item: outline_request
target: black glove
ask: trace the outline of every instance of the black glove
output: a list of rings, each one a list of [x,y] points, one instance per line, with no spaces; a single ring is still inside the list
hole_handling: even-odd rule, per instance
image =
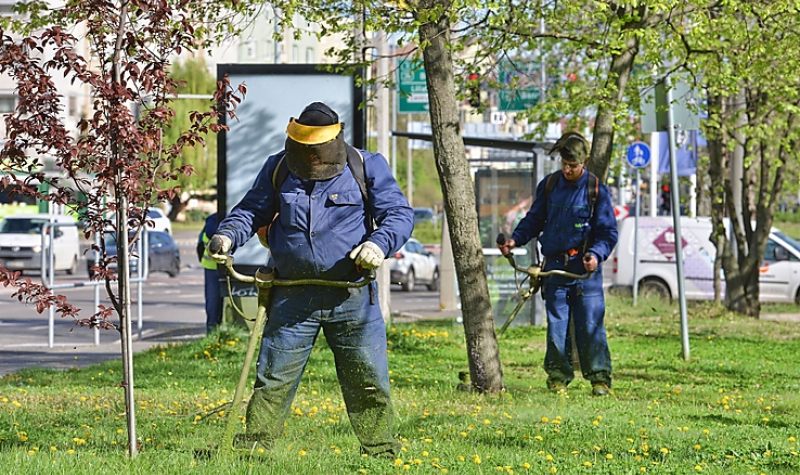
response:
[[[220,234],[216,234],[211,237],[207,248],[210,255],[227,255],[230,251],[232,247],[232,243],[231,239],[226,236]]]

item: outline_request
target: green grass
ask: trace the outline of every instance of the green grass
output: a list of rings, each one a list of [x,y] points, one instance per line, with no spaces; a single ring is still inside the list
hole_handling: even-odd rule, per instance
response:
[[[389,331],[393,393],[404,450],[396,461],[360,457],[341,399],[330,352],[321,337],[308,366],[283,437],[274,449],[258,458],[194,459],[193,449],[208,447],[221,437],[224,418],[217,415],[206,416],[215,406],[230,399],[246,343],[241,333],[224,333],[180,346],[161,347],[136,356],[138,420],[141,454],[135,461],[125,456],[125,420],[118,362],[67,372],[28,370],[0,379],[0,474],[197,473],[431,473],[555,473],[683,473],[744,474],[800,473],[800,364],[800,325],[759,321],[730,315],[708,304],[692,305],[690,313],[692,360],[682,361],[677,309],[662,303],[643,301],[634,309],[626,298],[610,296],[607,323],[615,370],[614,393],[608,398],[591,398],[587,382],[577,379],[562,396],[545,391],[542,364],[546,333],[540,328],[511,328],[500,341],[506,392],[492,397],[457,391],[457,372],[467,369],[462,327],[447,322],[394,325]]]
[[[436,223],[430,222],[421,222],[415,224],[412,236],[419,240],[422,244],[441,244],[442,238],[442,228],[441,221],[437,221]]]

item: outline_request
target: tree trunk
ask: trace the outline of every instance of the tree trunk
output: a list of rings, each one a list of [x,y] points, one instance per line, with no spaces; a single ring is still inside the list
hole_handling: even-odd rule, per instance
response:
[[[713,284],[714,290],[714,299],[717,304],[722,304],[721,273],[724,249],[727,243],[724,222],[725,211],[726,207],[725,200],[725,179],[724,175],[727,171],[725,156],[725,136],[722,128],[710,128],[705,131],[707,136],[709,157],[709,168],[712,232],[710,238],[716,249],[714,264]],[[724,114],[724,102],[719,95],[710,95],[708,99],[709,107],[709,118],[711,123],[721,124],[721,118]]]
[[[170,221],[176,221],[179,214],[188,206],[188,202],[181,201],[180,194],[176,194],[175,196],[170,199],[170,210],[167,216]]]
[[[619,54],[613,56],[606,81],[605,89],[610,92],[607,100],[600,102],[595,120],[592,138],[592,145],[590,157],[587,168],[603,182],[605,181],[610,162],[614,138],[615,120],[617,109],[624,98],[625,91],[633,66],[635,58],[638,52],[639,42],[638,38],[634,37],[626,41],[624,50]]]
[[[459,287],[472,388],[481,392],[497,392],[503,389],[502,371],[490,302],[483,255],[480,241],[475,198],[470,171],[461,136],[451,54],[449,49],[450,33],[450,24],[447,12],[451,6],[449,0],[426,0],[420,4],[420,11],[442,10],[443,14],[420,26],[420,34],[428,89],[434,154],[443,194]]]

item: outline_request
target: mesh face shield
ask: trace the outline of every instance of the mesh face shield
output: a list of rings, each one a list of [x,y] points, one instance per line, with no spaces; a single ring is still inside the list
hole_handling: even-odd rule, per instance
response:
[[[343,136],[343,124],[339,122],[329,125],[305,125],[292,118],[287,128],[287,138],[285,143],[286,157],[288,168],[295,175],[302,179],[309,180],[326,180],[334,177],[342,173],[346,164],[346,147]]]

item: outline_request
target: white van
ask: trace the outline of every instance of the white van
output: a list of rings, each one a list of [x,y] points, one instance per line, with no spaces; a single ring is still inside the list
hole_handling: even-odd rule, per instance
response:
[[[640,292],[656,294],[671,298],[677,297],[677,273],[675,263],[675,238],[672,217],[639,217],[638,275]],[[760,269],[760,302],[794,302],[800,304],[800,243],[773,228],[770,233],[763,262]],[[713,270],[716,249],[711,241],[712,223],[710,218],[694,218],[682,217],[681,224],[685,295],[687,299],[706,300],[714,299]],[[633,287],[634,217],[629,217],[619,222],[619,242],[611,258],[611,277],[612,287]],[[725,282],[723,277],[722,288],[724,293]]]
[[[33,270],[41,271],[42,234],[44,223],[58,223],[54,231],[54,247],[55,271],[65,270],[70,275],[77,271],[80,251],[79,235],[76,222],[71,216],[40,214],[23,214],[6,217],[0,222],[0,263],[10,270],[28,271]]]

